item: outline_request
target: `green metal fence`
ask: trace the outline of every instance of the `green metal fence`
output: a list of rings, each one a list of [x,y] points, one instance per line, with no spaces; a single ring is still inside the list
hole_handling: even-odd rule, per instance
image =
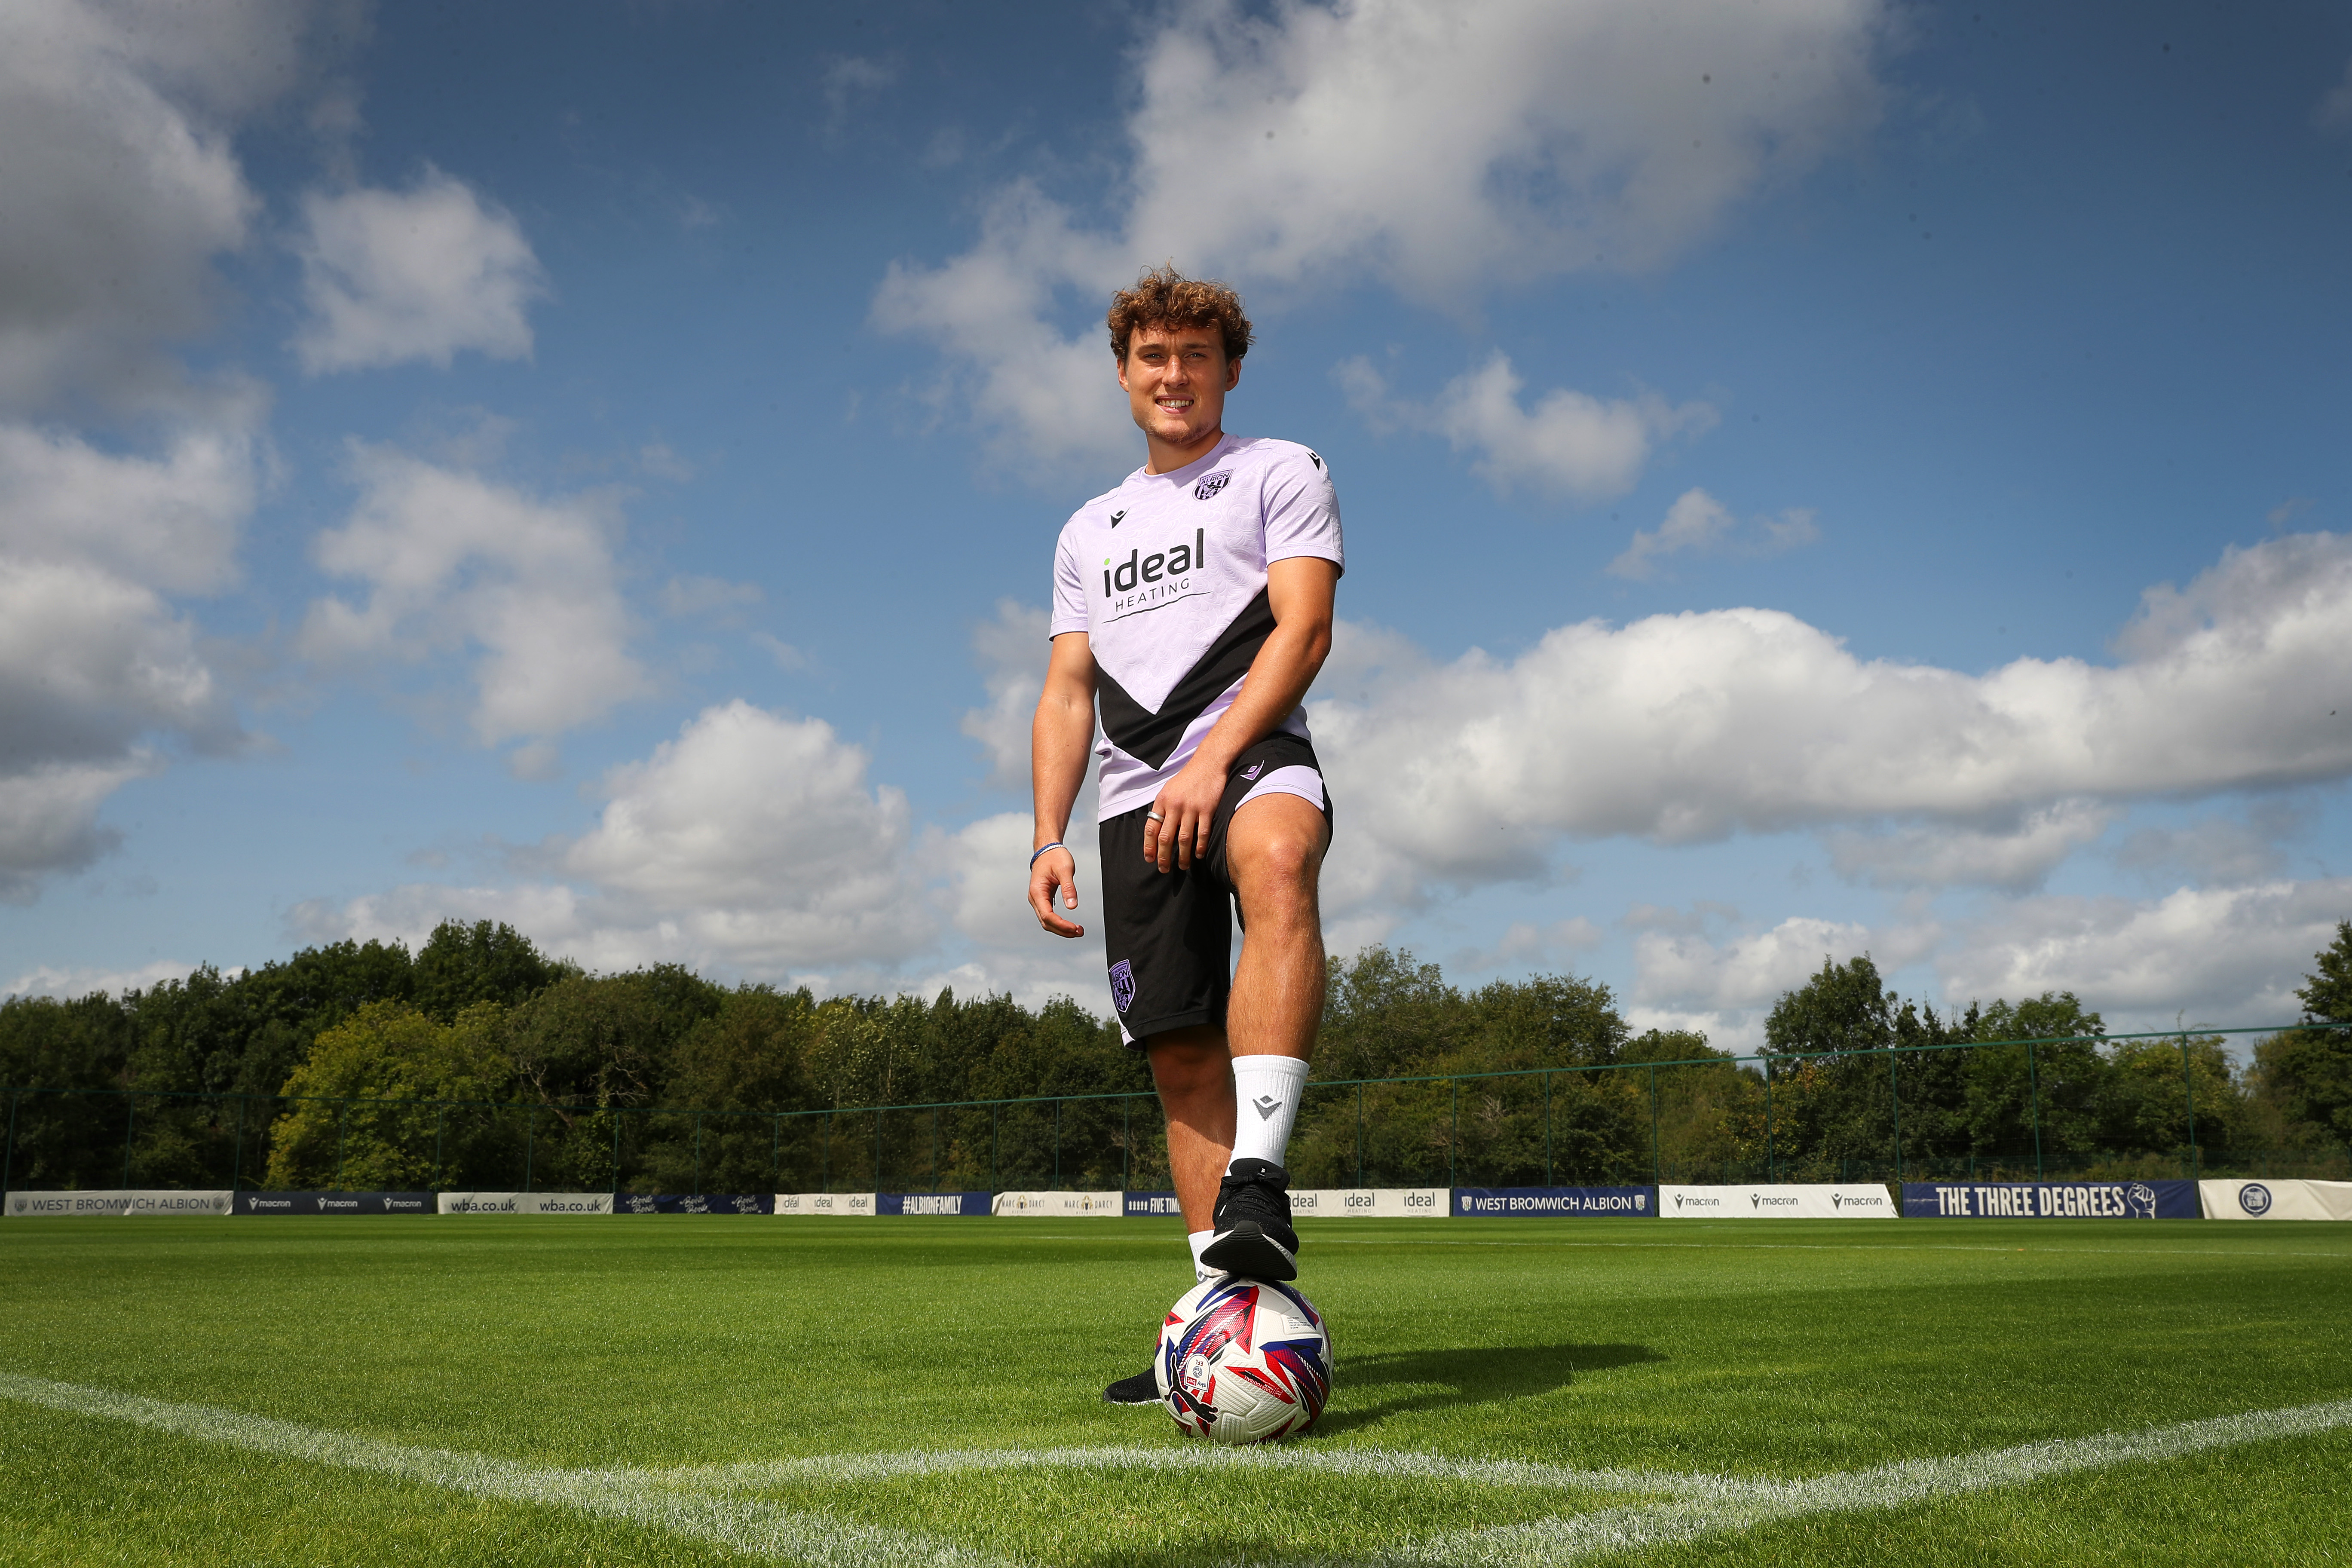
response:
[[[2221,1037],[2278,1034],[2278,1028],[2235,1028],[1311,1082],[1289,1158],[1299,1186],[1503,1185],[2129,1174],[2352,1175],[2352,1152],[2322,1140],[2281,1143],[2217,1060]],[[1163,1188],[1169,1182],[1164,1133],[1154,1096],[1126,1092],[781,1111],[470,1100],[223,1094],[131,1089],[9,1088],[0,1186],[257,1188],[265,1184],[332,1189],[728,1192]],[[2170,1042],[2178,1042],[2179,1076],[2165,1079]]]

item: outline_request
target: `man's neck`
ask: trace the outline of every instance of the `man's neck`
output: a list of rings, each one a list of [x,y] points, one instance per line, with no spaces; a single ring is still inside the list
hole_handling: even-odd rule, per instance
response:
[[[1214,448],[1224,437],[1221,427],[1181,447],[1167,443],[1157,437],[1147,435],[1149,458],[1144,471],[1150,475],[1162,475],[1196,462]]]

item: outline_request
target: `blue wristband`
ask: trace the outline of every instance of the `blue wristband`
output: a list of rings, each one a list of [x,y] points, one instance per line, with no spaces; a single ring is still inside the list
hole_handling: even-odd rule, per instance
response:
[[[1039,848],[1033,853],[1029,865],[1034,868],[1036,859],[1040,858],[1048,851],[1056,848],[1066,848],[1066,845],[1059,841],[1055,841]]]

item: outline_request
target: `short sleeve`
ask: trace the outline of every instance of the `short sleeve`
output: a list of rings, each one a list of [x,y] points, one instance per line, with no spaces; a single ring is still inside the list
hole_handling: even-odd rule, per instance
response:
[[[1049,637],[1090,630],[1086,584],[1075,553],[1069,530],[1066,526],[1059,539],[1055,554]]]
[[[1345,572],[1340,517],[1328,466],[1319,456],[1302,447],[1293,447],[1267,472],[1264,492],[1265,553],[1267,563],[1297,556],[1314,556],[1330,560]]]

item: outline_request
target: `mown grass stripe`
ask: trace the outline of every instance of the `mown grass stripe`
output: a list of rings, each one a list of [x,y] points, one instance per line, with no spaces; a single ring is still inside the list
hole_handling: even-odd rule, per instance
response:
[[[1465,1481],[1491,1485],[1612,1492],[1655,1492],[1675,1497],[1726,1496],[1779,1484],[1711,1476],[1612,1468],[1573,1468],[1512,1460],[1470,1460],[1382,1449],[1323,1449],[1303,1447],[1228,1448],[1190,1444],[1182,1447],[1098,1446],[1031,1449],[917,1450],[898,1453],[829,1456],[658,1471],[675,1484],[734,1489],[887,1480],[907,1477],[1021,1468],[1265,1470],[1340,1476]]]
[[[1877,1510],[2123,1464],[2159,1461],[2219,1447],[2352,1426],[2352,1399],[2219,1417],[2125,1434],[2108,1434],[1916,1460],[1668,1502],[1626,1506],[1441,1538],[1391,1561],[1438,1568],[1508,1568],[1567,1561],[1594,1553],[1678,1542],[1808,1514]]]
[[[478,1454],[408,1446],[205,1405],[174,1404],[110,1390],[0,1373],[0,1398],[80,1415],[117,1420],[198,1440],[426,1484],[486,1499],[574,1510],[761,1556],[838,1568],[881,1568],[885,1565],[919,1564],[933,1568],[1009,1568],[1009,1560],[919,1536],[792,1510],[756,1500],[681,1489],[644,1470],[551,1469]]]
[[[947,1568],[1015,1568],[1018,1562],[907,1532],[864,1526],[735,1494],[745,1489],[1030,1468],[1265,1470],[1665,1495],[1665,1499],[1438,1538],[1416,1548],[1355,1558],[1426,1568],[1511,1568],[1683,1542],[1810,1514],[1879,1510],[2112,1466],[2159,1461],[2214,1448],[2352,1426],[2352,1399],[2248,1413],[2160,1427],[1912,1460],[1790,1481],[1452,1458],[1385,1450],[1107,1447],[910,1452],[665,1469],[556,1469],[457,1451],[406,1446],[198,1405],[178,1405],[115,1391],[0,1373],[0,1398],[82,1415],[119,1420],[200,1440],[418,1482],[496,1500],[579,1510],[759,1555],[843,1568],[906,1563]]]

